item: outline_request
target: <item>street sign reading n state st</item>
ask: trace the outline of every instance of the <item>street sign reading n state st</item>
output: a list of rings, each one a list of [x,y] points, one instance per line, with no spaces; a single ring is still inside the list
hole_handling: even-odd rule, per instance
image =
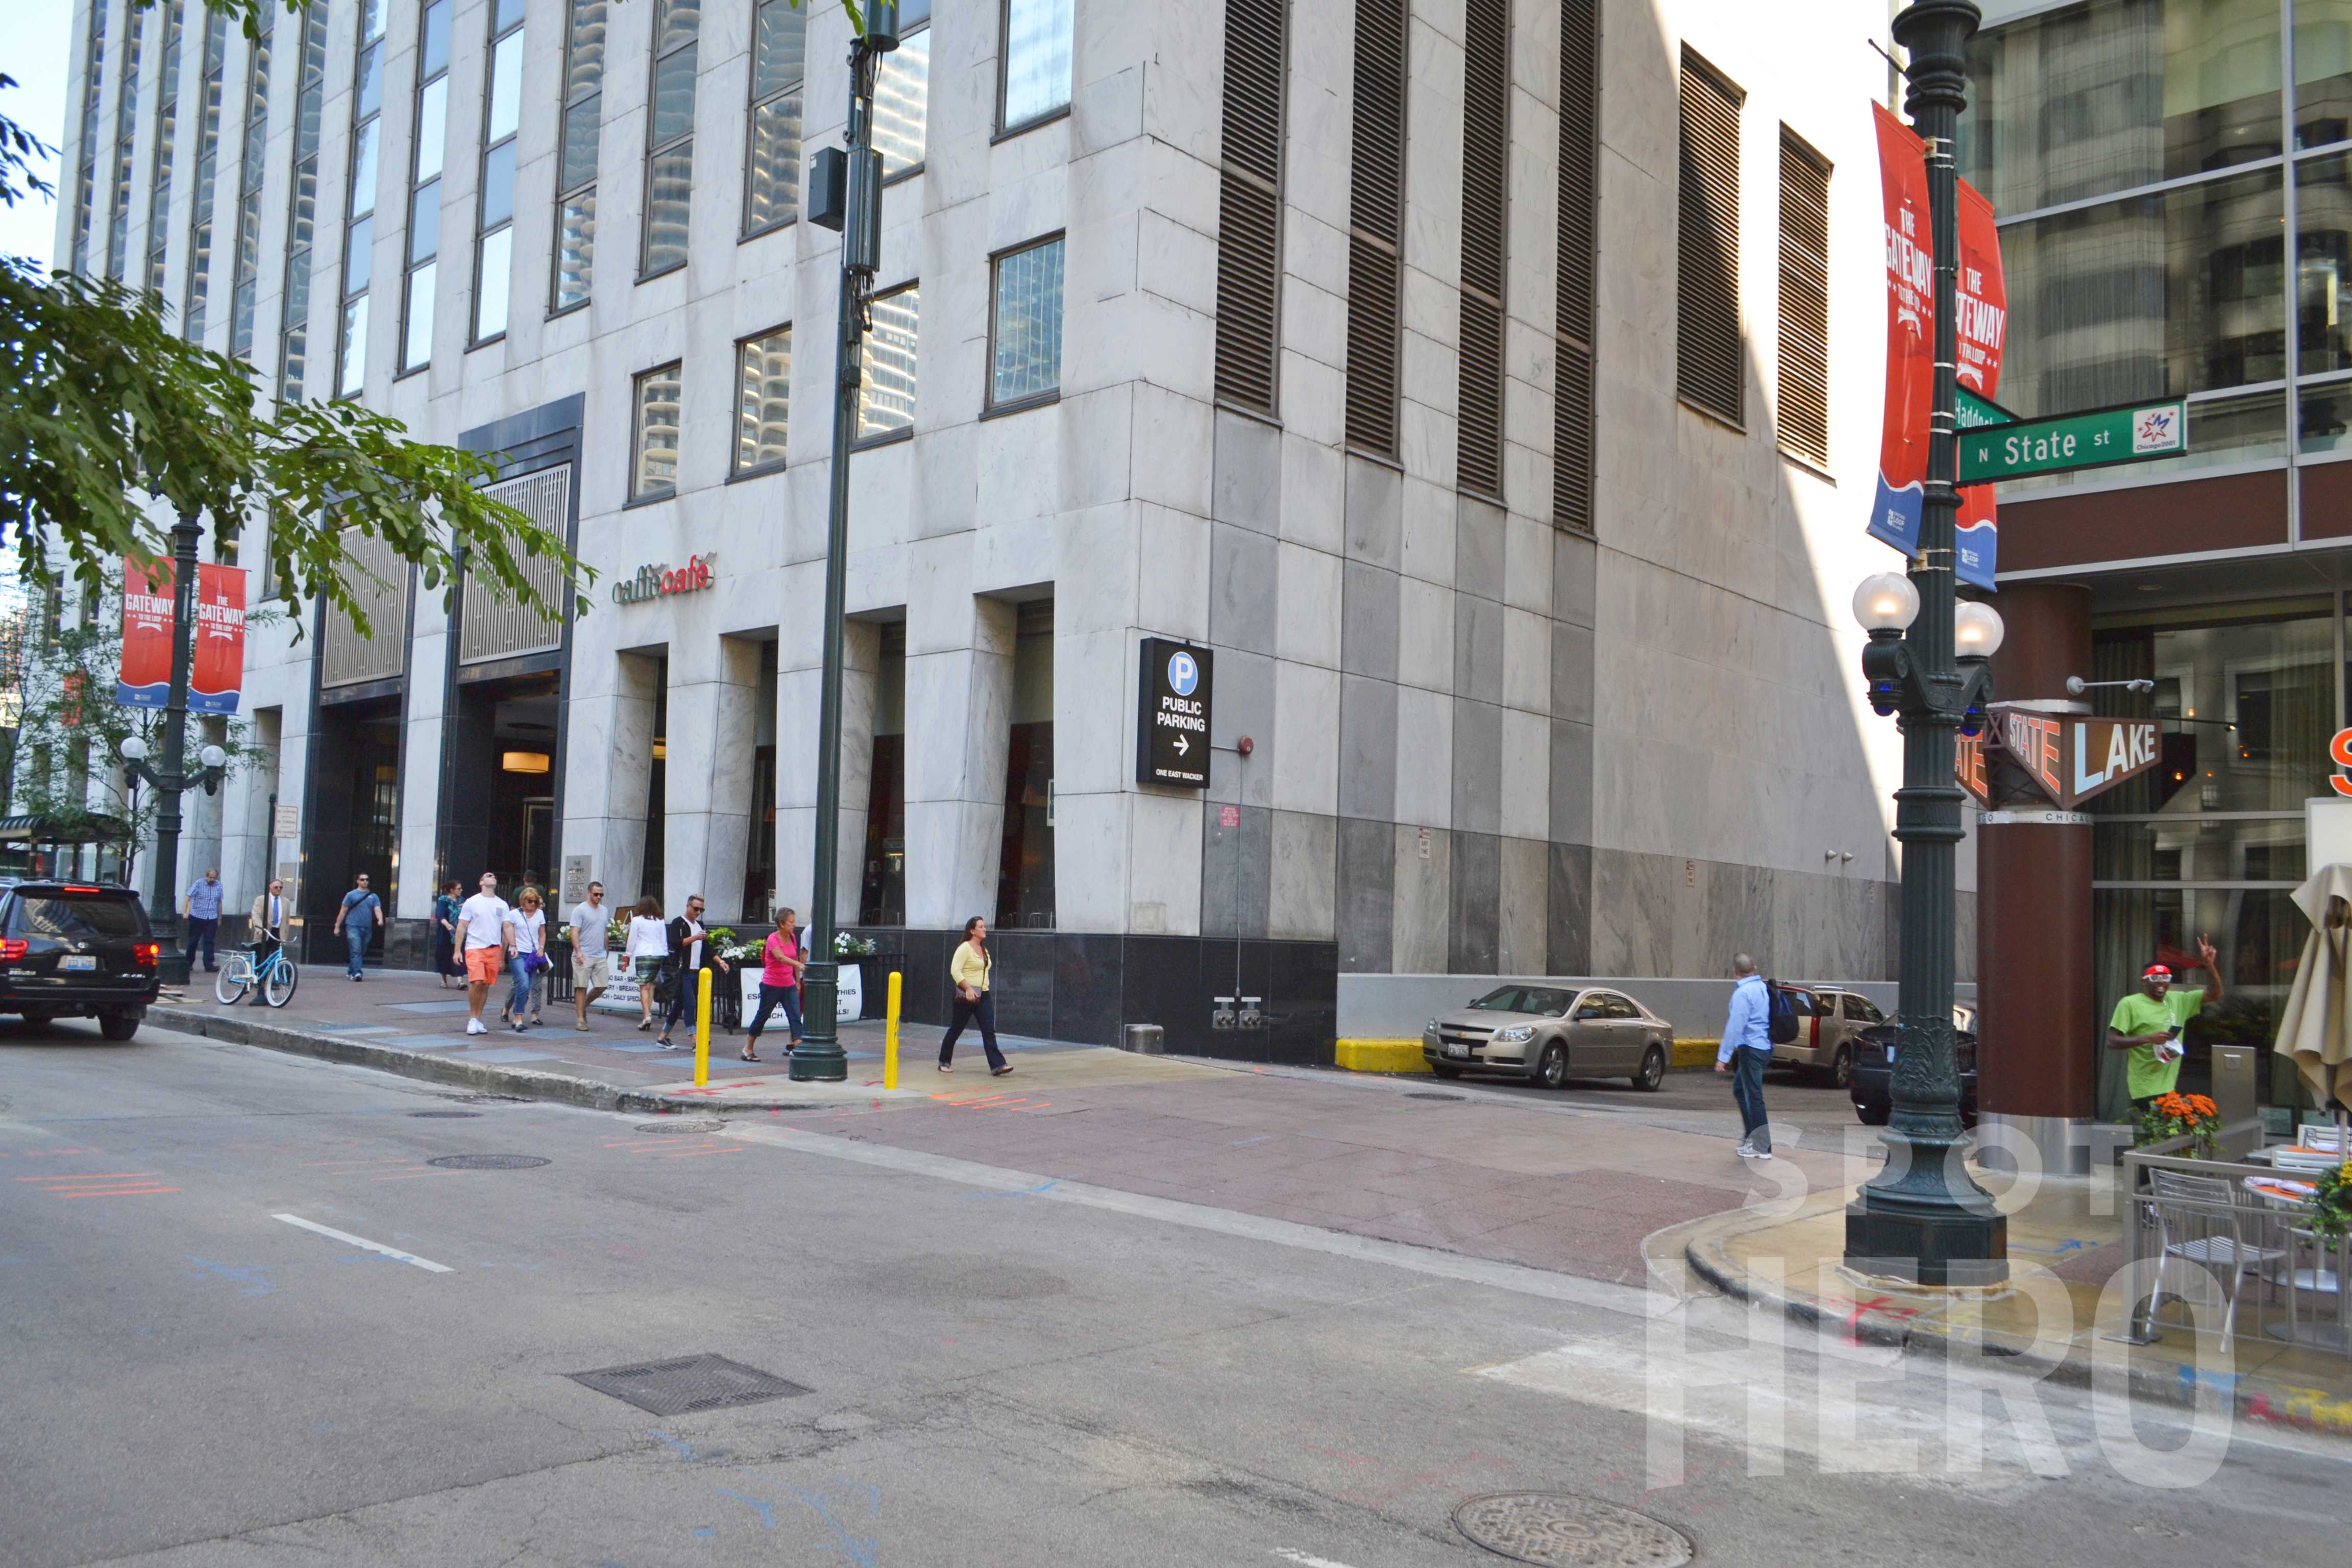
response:
[[[1959,437],[1959,483],[1968,484],[2130,462],[2179,454],[2188,450],[2185,401],[2170,401],[1963,429]]]
[[[1209,784],[1213,663],[1213,652],[1171,639],[1145,637],[1141,644],[1139,691],[1137,779],[1139,784],[1205,788]]]

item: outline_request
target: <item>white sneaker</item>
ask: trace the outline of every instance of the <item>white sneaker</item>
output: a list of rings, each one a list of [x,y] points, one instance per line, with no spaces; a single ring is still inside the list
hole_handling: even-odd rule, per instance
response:
[[[1735,1152],[1738,1157],[1745,1159],[1754,1158],[1757,1152],[1750,1142],[1743,1141],[1737,1148]]]
[[[1748,1151],[1749,1157],[1760,1162],[1769,1162],[1774,1157],[1769,1150],[1757,1150],[1750,1147]]]
[[[479,1019],[469,1019],[465,1031],[468,1036],[478,1036],[488,1033],[486,1027]]]

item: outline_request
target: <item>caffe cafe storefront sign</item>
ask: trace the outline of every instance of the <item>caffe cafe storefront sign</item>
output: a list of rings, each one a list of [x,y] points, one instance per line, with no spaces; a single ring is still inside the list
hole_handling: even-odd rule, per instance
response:
[[[615,582],[612,593],[614,603],[624,605],[638,604],[667,596],[709,589],[713,584],[714,552],[689,556],[683,566],[669,568],[649,563],[641,565],[633,576]]]

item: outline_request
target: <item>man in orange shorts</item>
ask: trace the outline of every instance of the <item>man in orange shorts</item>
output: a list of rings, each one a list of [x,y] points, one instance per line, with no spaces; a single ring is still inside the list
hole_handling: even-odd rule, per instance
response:
[[[488,991],[499,978],[513,938],[508,922],[509,906],[498,894],[496,874],[485,871],[479,880],[479,891],[460,906],[457,921],[459,944],[467,974],[469,1017],[465,1033],[471,1036],[488,1033],[481,1016]]]

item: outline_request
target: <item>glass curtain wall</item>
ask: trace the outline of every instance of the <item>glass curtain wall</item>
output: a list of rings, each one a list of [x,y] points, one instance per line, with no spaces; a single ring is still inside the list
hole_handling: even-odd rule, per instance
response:
[[[478,202],[473,341],[479,343],[503,335],[507,330],[510,296],[515,179],[524,45],[524,0],[498,0],[491,9],[489,55]]]
[[[230,352],[238,358],[251,358],[260,257],[261,203],[264,185],[272,49],[278,12],[274,7],[261,16],[259,37],[248,41],[244,95],[245,108],[238,166],[238,187],[232,283]]]
[[[404,374],[425,367],[430,361],[436,288],[441,175],[445,165],[451,14],[451,0],[427,0],[421,14],[405,265],[404,278],[401,370]]]
[[[107,277],[118,280],[123,279],[127,257],[128,222],[134,172],[133,164],[142,52],[149,10],[132,7],[126,20],[125,34],[127,45],[121,63],[121,85],[118,90],[113,143],[113,177],[109,206]]]
[[[2345,325],[2352,302],[2352,0],[2293,0],[2290,35],[2285,0],[2092,0],[1987,26],[1971,47],[1972,112],[1962,119],[1960,168],[1998,210],[2012,321],[2000,401],[2028,416],[2170,395],[2190,399],[2190,453],[2140,467],[2134,477],[2337,452],[2352,432],[2352,349]],[[2021,490],[2074,484],[2073,475],[2020,481]]]
[[[219,144],[227,47],[227,16],[218,12],[205,12],[199,91],[197,159],[190,212],[190,240],[183,313],[184,333],[190,342],[201,343],[205,336],[214,237],[215,194],[217,182]]]
[[[278,395],[283,401],[299,402],[303,399],[307,372],[310,307],[319,191],[318,172],[329,6],[317,3],[299,14],[300,50],[288,195],[289,206],[286,271],[282,287]]]
[[[88,274],[96,199],[101,94],[103,89],[106,34],[110,0],[92,0],[89,16],[82,77],[83,99],[74,192],[76,216],[70,269],[79,274]]]
[[[335,386],[338,396],[356,396],[364,387],[373,247],[373,216],[376,195],[384,52],[384,0],[358,0],[360,10],[352,105],[352,125],[341,297],[341,365]]]
[[[2184,1088],[2207,1086],[2213,1044],[2271,1044],[2310,928],[2289,897],[2307,874],[2304,801],[2328,794],[2329,742],[2342,711],[2340,622],[2334,595],[2102,621],[2094,630],[2092,681],[2153,680],[2153,693],[2096,690],[2099,712],[2159,721],[2159,766],[2095,799],[2094,936],[2099,1024],[2149,963],[2165,962],[2186,985],[2204,985],[2197,939],[2209,936],[2219,951],[2226,994],[2185,1031]],[[2100,1114],[2113,1119],[2128,1111],[2122,1054],[2100,1051]],[[2292,1103],[2295,1093],[2292,1068],[2265,1074],[2266,1094],[2277,1103]]]
[[[166,0],[163,6],[164,30],[158,79],[154,140],[146,230],[148,249],[144,289],[160,295],[164,288],[169,230],[169,204],[172,183],[184,26],[184,7]]]

